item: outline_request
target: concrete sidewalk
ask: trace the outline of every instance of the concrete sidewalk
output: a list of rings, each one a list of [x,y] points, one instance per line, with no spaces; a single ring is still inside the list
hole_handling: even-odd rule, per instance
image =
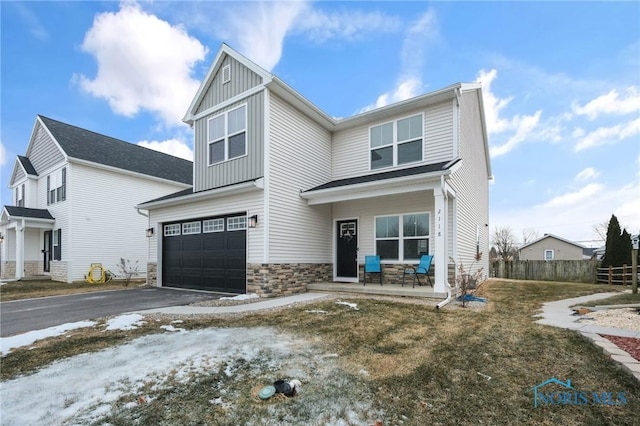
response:
[[[620,293],[600,293],[596,294],[551,302],[544,303],[540,314],[534,315],[541,318],[535,323],[574,330],[578,331],[600,348],[608,356],[619,363],[623,369],[633,375],[636,379],[640,381],[640,361],[633,358],[630,354],[623,350],[607,339],[601,336],[601,334],[623,337],[636,338],[640,338],[640,331],[628,330],[608,327],[604,327],[591,324],[575,322],[581,318],[575,315],[570,306],[579,305],[586,302],[610,297]]]
[[[250,312],[281,307],[303,302],[315,301],[332,296],[326,293],[303,293],[295,295],[262,300],[262,301],[226,306],[203,307],[197,306],[174,306],[138,311],[132,313],[147,314],[189,315],[208,315],[229,314]]]

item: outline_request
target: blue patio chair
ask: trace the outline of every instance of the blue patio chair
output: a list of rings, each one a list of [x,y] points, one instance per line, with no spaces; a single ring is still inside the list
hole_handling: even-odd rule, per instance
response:
[[[365,255],[364,274],[364,286],[366,283],[367,273],[379,273],[380,285],[382,285],[382,270],[380,260],[380,256],[376,255]]]
[[[432,287],[434,287],[430,279],[429,273],[433,257],[432,255],[422,255],[420,259],[420,264],[416,267],[411,267],[405,268],[403,275],[402,286],[404,286],[405,278],[406,275],[412,275],[414,279],[413,282],[413,287],[415,287],[415,281],[417,280],[419,285],[422,285],[419,278],[420,275],[424,275]]]

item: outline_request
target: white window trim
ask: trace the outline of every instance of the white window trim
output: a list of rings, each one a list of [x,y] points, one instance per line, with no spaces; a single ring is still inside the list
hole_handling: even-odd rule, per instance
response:
[[[555,253],[554,249],[545,249],[543,253],[543,259],[546,261],[554,260],[555,258]],[[549,259],[547,259],[547,253],[550,252],[551,254],[551,258]]]
[[[224,226],[225,222],[224,218],[212,218],[214,219],[209,219],[203,220],[202,232],[207,233],[224,232]],[[205,224],[207,222],[211,222],[211,226],[212,228],[211,230],[207,230]],[[221,229],[216,229],[216,224],[219,224],[217,223],[221,223],[222,226]]]
[[[231,232],[234,231],[246,230],[247,228],[247,220],[246,216],[231,216],[233,217],[228,217],[226,218],[227,226],[227,231]],[[242,227],[235,227],[238,225],[232,225],[231,221],[236,219],[240,219],[241,218],[245,219],[244,220],[244,226]]]
[[[174,223],[172,224],[165,224],[163,227],[163,235],[166,236],[176,236],[181,235],[181,224],[179,223]],[[170,228],[177,229],[177,233],[170,233],[169,234],[168,229],[172,229]]]
[[[245,103],[236,107],[215,115],[207,119],[207,166],[213,166],[248,156],[248,138],[249,134],[248,129],[248,103]],[[210,128],[210,121],[218,118],[224,116],[225,135],[223,139],[224,151],[224,160],[213,163],[211,162],[210,153],[210,145],[214,142],[220,141],[220,139],[212,141],[209,134]],[[245,125],[244,130],[238,131],[231,134],[228,133],[228,117],[229,113],[244,107],[245,109]],[[228,157],[229,151],[229,139],[234,136],[245,132],[244,150],[245,154],[243,155],[231,158]]]
[[[182,223],[182,235],[187,235],[200,234],[202,229],[201,222],[199,221],[192,221],[190,222],[186,222]],[[194,225],[197,224],[197,228],[196,226],[192,227],[189,225]]]
[[[418,163],[424,161],[425,133],[424,116],[424,112],[420,112],[420,113],[403,116],[393,120],[375,124],[368,128],[368,155],[369,171],[374,171],[387,169],[395,167]],[[419,115],[421,117],[422,131],[422,137],[421,135],[422,145],[420,159],[415,161],[401,164],[397,164],[398,156],[398,146],[411,141],[409,140],[398,143],[397,136],[397,122],[409,118],[414,117]],[[389,144],[383,145],[373,148],[371,146],[371,129],[379,126],[383,126],[390,123],[393,123],[392,128],[392,142]],[[383,167],[373,168],[371,158],[371,151],[383,148],[390,146],[392,147],[392,165]]]
[[[411,262],[416,262],[416,259],[404,260],[404,247],[403,240],[426,239],[428,240],[429,253],[431,253],[431,238],[432,222],[431,224],[432,215],[430,211],[421,211],[419,212],[411,212],[392,214],[387,214],[374,216],[373,227],[373,244],[374,252],[377,256],[377,246],[376,242],[379,240],[384,241],[399,241],[398,254],[398,259],[394,260],[388,259],[382,260],[382,263],[389,264],[397,264]],[[425,236],[416,236],[404,237],[404,231],[403,220],[404,216],[415,215],[419,215],[421,214],[426,214],[429,225],[429,233]],[[399,217],[399,224],[398,237],[378,238],[376,236],[376,222],[378,218],[383,218],[386,217]]]

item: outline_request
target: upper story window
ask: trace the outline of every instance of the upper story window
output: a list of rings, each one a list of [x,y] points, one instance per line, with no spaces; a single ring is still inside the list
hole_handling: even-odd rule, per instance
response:
[[[552,249],[545,249],[544,252],[544,259],[545,261],[549,261],[554,260],[554,250]]]
[[[20,207],[24,207],[25,205],[25,184],[22,184],[22,185],[15,188],[15,206]]]
[[[47,205],[53,204],[57,202],[66,201],[66,168],[62,168],[62,169],[51,174],[47,178]]]
[[[374,126],[370,128],[370,168],[375,169],[395,166],[409,163],[422,161],[423,153],[423,114],[418,114],[413,116]]]
[[[236,158],[246,155],[246,118],[247,106],[244,105],[216,116],[208,120],[208,164],[211,165]]]

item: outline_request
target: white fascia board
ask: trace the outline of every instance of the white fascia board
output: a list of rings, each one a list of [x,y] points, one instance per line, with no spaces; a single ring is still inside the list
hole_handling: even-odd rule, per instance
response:
[[[195,115],[191,116],[192,123],[197,120],[204,117],[214,113],[246,98],[262,91],[265,90],[265,86],[261,84],[249,90],[239,94],[221,103],[215,105]]]
[[[71,165],[73,163],[101,169],[125,175],[133,176],[159,182],[172,184],[185,189],[192,186],[191,184],[175,181],[154,176],[149,175],[120,168],[106,165],[72,157],[68,157],[68,161]]]
[[[263,79],[262,84],[264,85],[272,79],[272,75],[263,68],[239,53],[224,43],[223,43],[212,63],[207,73],[191,103],[183,119],[183,121],[191,126],[195,120],[195,109],[202,100],[206,91],[222,63],[223,55],[228,55],[258,75]]]
[[[439,176],[443,175],[442,171],[434,174],[409,176],[381,181],[376,181],[319,190],[307,193],[301,193],[300,196],[307,200],[308,205],[322,204],[382,196],[427,190],[433,190],[440,187],[440,183]]]
[[[174,198],[139,204],[133,207],[136,209],[151,211],[152,209],[184,204],[231,195],[235,195],[249,192],[262,190],[262,183],[258,180],[246,182],[234,185],[227,186],[220,188],[203,191]]]

